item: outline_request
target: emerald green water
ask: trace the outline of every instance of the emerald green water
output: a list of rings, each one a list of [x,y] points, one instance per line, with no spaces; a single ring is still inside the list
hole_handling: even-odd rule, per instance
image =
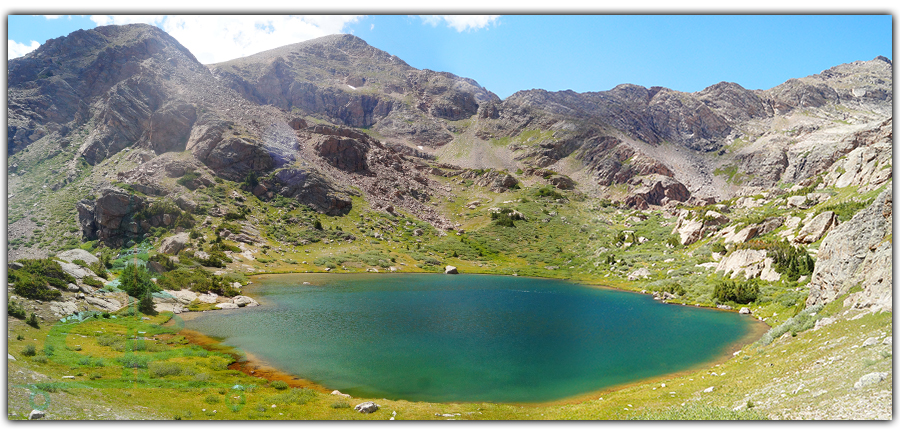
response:
[[[264,304],[260,307],[205,313],[185,322],[185,326],[260,357],[282,371],[355,396],[438,402],[538,402],[555,400],[685,369],[716,358],[750,331],[751,321],[745,316],[712,310],[660,304],[647,296],[578,285],[563,281],[486,275],[387,274],[349,275],[293,275],[262,276],[244,290]]]

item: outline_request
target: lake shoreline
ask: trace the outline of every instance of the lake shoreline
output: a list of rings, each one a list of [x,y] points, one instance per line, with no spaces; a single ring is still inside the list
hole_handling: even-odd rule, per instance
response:
[[[672,372],[587,392],[564,398],[538,402],[507,402],[463,401],[441,402],[417,401],[412,402],[457,404],[478,403],[489,403],[537,407],[579,403],[600,398],[605,394],[635,386],[648,384],[679,377],[714,367],[736,356],[735,352],[758,340],[770,327],[755,317],[751,316],[752,320],[750,329],[742,338],[730,345],[720,355],[687,368]],[[307,388],[327,394],[334,390],[312,381],[284,371],[272,366],[266,360],[237,348],[228,346],[215,339],[193,330],[185,329],[178,333],[186,337],[190,342],[213,351],[226,353],[235,357],[235,362],[229,365],[229,369],[233,369],[254,377],[270,381],[283,381],[292,387]],[[641,295],[652,295],[645,293],[597,284],[574,282],[580,285]],[[660,301],[661,303],[706,309],[737,314],[737,310],[726,310],[713,307]],[[313,272],[316,276],[328,274],[341,275],[374,275],[370,272],[362,273],[337,273]],[[252,275],[251,278],[280,275],[301,275],[294,273],[264,273]],[[526,276],[528,278],[573,282],[568,279]],[[434,272],[401,272],[409,274],[441,274]],[[513,276],[481,273],[469,273],[473,275],[498,276]],[[210,314],[207,312],[191,312],[190,316]]]

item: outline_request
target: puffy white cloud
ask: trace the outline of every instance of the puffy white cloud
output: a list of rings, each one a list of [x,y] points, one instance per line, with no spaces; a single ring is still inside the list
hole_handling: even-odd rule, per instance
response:
[[[245,56],[282,46],[331,34],[342,33],[346,25],[357,21],[360,16],[328,16],[324,15],[298,16],[229,15],[225,16],[201,15],[146,16],[127,15],[125,16],[91,16],[91,20],[100,25],[114,24],[145,23],[155,25],[172,36],[188,49],[203,63],[215,63]]]
[[[429,16],[420,16],[424,23],[432,26],[436,26],[442,22],[446,22],[448,27],[453,28],[459,32],[470,30],[476,30],[487,27],[497,22],[499,15],[431,15]]]
[[[41,45],[36,41],[31,40],[30,45],[20,43],[10,39],[8,39],[8,60],[11,59],[20,57],[38,48]]]

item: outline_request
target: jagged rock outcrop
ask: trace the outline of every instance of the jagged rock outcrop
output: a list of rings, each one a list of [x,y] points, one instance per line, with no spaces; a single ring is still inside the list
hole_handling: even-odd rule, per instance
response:
[[[826,184],[841,188],[851,186],[859,186],[863,192],[875,189],[892,177],[892,118],[888,118],[876,127],[852,134],[847,141],[852,149],[836,161],[829,169],[823,180]]]
[[[379,143],[363,133],[349,129],[342,129],[321,125],[317,125],[300,132],[300,136],[303,144],[309,147],[329,164],[346,172],[357,173],[368,171],[368,166],[366,158],[371,144]]]
[[[857,213],[852,219],[838,226],[827,235],[820,246],[814,271],[811,280],[807,306],[831,302],[859,283],[860,289],[849,296],[844,304],[871,309],[892,311],[892,242],[890,238],[892,234],[892,188],[887,188],[866,208]]]
[[[625,204],[631,207],[641,209],[645,209],[652,205],[663,205],[669,201],[687,201],[690,197],[690,193],[684,185],[675,179],[668,176],[656,174],[640,178],[637,182],[640,187],[632,191],[630,195],[625,199]]]
[[[228,179],[240,181],[250,172],[263,172],[275,167],[276,161],[260,139],[244,133],[242,129],[231,123],[215,117],[205,115],[194,125],[187,143],[187,150],[191,151],[197,159],[216,173]],[[282,163],[288,160],[281,158]]]
[[[122,247],[130,240],[139,240],[145,231],[133,217],[146,203],[144,199],[117,187],[106,187],[100,190],[100,195],[95,201],[83,200],[77,203],[78,219],[84,240],[93,240],[98,239],[109,246],[118,248]]]
[[[466,171],[459,176],[464,179],[470,179],[474,180],[474,185],[479,187],[486,188],[493,192],[502,193],[519,185],[519,181],[510,174],[503,171],[491,170],[486,171]]]
[[[315,170],[310,168],[285,168],[275,172],[275,180],[273,187],[279,195],[295,199],[301,203],[309,205],[317,211],[331,215],[339,215],[349,212],[352,206],[352,201],[348,192],[341,190],[338,186]]]

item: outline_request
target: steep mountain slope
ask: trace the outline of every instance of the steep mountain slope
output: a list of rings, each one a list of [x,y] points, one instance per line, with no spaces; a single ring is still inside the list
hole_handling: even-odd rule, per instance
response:
[[[372,129],[387,137],[402,139],[414,145],[441,146],[452,139],[447,122],[470,118],[482,103],[500,100],[497,96],[480,86],[473,80],[447,73],[414,69],[398,58],[368,45],[363,40],[351,35],[332,35],[263,52],[255,55],[209,66],[213,73],[249,100],[262,104],[270,104],[289,112],[293,109],[338,124]]]

